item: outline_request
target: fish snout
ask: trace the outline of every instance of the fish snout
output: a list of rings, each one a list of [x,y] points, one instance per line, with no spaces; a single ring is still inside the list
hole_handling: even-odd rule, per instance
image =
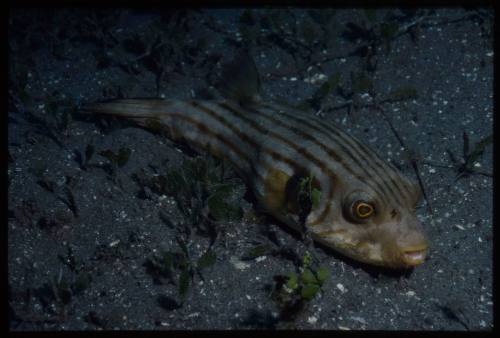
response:
[[[428,249],[428,242],[423,232],[417,231],[410,233],[398,242],[398,247],[399,255],[401,262],[404,266],[415,266],[423,263],[427,257]]]

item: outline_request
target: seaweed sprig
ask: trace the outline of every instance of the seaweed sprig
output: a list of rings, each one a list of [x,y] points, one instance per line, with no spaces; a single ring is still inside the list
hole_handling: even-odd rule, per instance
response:
[[[457,159],[450,150],[447,150],[448,155],[449,155],[452,162],[457,173],[455,181],[463,177],[473,174],[478,174],[486,176],[492,177],[492,173],[487,172],[476,168],[475,167],[487,146],[492,143],[493,137],[491,134],[483,138],[477,142],[472,150],[469,150],[469,138],[468,134],[464,130],[463,135],[463,159]]]
[[[179,298],[178,302],[174,300],[169,311],[181,306],[184,302],[190,288],[193,284],[193,280],[197,275],[202,281],[204,278],[202,272],[216,263],[216,255],[211,246],[200,256],[195,261],[189,249],[188,244],[183,238],[177,236],[177,244],[180,250],[167,251],[160,254],[149,257],[144,264],[149,274],[152,275],[156,282],[161,284],[165,282],[176,285]]]
[[[85,147],[84,157],[82,154],[78,149],[74,150],[75,159],[79,166],[82,170],[87,170],[89,167],[89,163],[93,156],[95,152],[95,147],[91,144],[87,144],[86,149]]]
[[[115,181],[117,177],[117,173],[118,169],[124,166],[128,163],[132,150],[127,147],[121,147],[116,153],[110,149],[107,149],[99,152],[98,155],[105,157],[109,162],[103,165],[102,168],[107,171],[113,181]],[[92,148],[87,147],[86,152],[86,156],[91,157],[94,151]]]
[[[493,137],[491,134],[480,139],[474,146],[472,150],[470,150],[470,145],[469,136],[465,130],[463,133],[463,143],[462,158],[458,158],[450,149],[445,149],[448,155],[451,163],[446,163],[422,159],[415,159],[426,165],[434,167],[454,170],[456,174],[452,184],[456,183],[459,179],[467,177],[475,174],[489,177],[493,177],[492,172],[480,169],[479,160],[488,145],[492,143]]]
[[[146,196],[151,196],[151,193],[170,196],[174,198],[176,205],[182,216],[182,220],[174,225],[167,216],[161,218],[169,225],[176,228],[188,238],[191,234],[191,229],[196,229],[198,234],[207,235],[215,242],[218,227],[221,223],[240,220],[243,215],[240,201],[243,191],[239,180],[231,181],[224,175],[229,173],[224,168],[224,162],[217,163],[216,159],[208,155],[187,160],[179,167],[168,169],[165,174],[160,174],[153,176],[149,176],[143,171],[136,173],[133,177],[140,185]]]
[[[289,272],[283,275],[278,275],[274,277],[274,283],[271,293],[271,298],[277,303],[280,308],[279,321],[284,323],[285,328],[293,324],[305,310],[309,302],[315,297],[329,277],[329,271],[326,267],[314,263],[309,252],[305,252],[300,265],[296,271]]]
[[[463,143],[462,158],[457,158],[450,149],[445,149],[450,159],[451,164],[448,164],[434,161],[422,160],[422,163],[436,167],[453,169],[456,173],[456,175],[453,184],[460,179],[475,174],[492,177],[492,173],[485,170],[479,169],[479,160],[484,152],[486,147],[492,143],[493,137],[491,134],[482,138],[476,143],[472,149],[470,149],[470,145],[469,136],[465,130],[463,133]]]

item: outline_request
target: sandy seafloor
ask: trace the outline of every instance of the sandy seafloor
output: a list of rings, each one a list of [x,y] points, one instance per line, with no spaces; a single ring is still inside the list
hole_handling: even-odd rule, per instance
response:
[[[241,34],[240,9],[212,9],[165,17],[162,41],[173,48],[163,58],[165,73],[157,94],[155,68],[140,59],[142,48],[132,45],[127,53],[120,44],[134,35],[146,44],[153,36],[151,25],[158,19],[160,11],[117,10],[118,18],[80,9],[39,10],[14,8],[9,15],[9,62],[14,70],[9,77],[8,146],[8,254],[9,318],[10,330],[76,330],[117,329],[130,330],[287,328],[333,330],[492,330],[493,324],[492,271],[492,177],[473,173],[454,182],[457,171],[416,162],[433,210],[431,214],[422,200],[417,209],[431,243],[428,261],[406,273],[391,273],[351,261],[322,247],[316,250],[321,263],[330,270],[330,278],[293,323],[275,322],[280,310],[268,291],[274,276],[295,270],[292,262],[280,256],[267,255],[241,263],[240,259],[261,236],[262,228],[270,229],[280,241],[302,254],[305,248],[300,238],[269,217],[228,223],[222,227],[224,232],[213,246],[217,262],[203,271],[203,280],[196,274],[181,307],[171,306],[178,297],[178,286],[155,279],[145,266],[146,259],[165,250],[178,250],[173,231],[159,216],[160,209],[175,223],[180,216],[173,198],[152,193],[144,195],[132,175],[142,169],[152,173],[155,168],[172,168],[193,155],[181,151],[176,144],[156,134],[115,120],[105,125],[95,117],[84,118],[73,111],[70,122],[64,122],[64,98],[77,105],[119,97],[156,97],[186,99],[207,86],[214,69],[249,41]],[[370,27],[396,16],[402,18],[399,27],[418,21],[411,33],[395,36],[388,51],[378,43],[375,70],[369,73],[375,94],[381,97],[405,85],[416,90],[416,98],[381,105],[408,147],[422,160],[450,163],[447,149],[462,159],[464,131],[469,135],[471,150],[477,141],[493,133],[493,11],[434,8],[422,21],[416,20],[422,13],[406,17],[398,9],[382,9],[367,13],[360,9],[338,9],[328,20],[332,27],[328,34],[314,22],[303,40],[284,32],[284,40],[274,43],[267,37],[270,28],[255,27],[251,53],[261,74],[264,96],[281,96],[293,104],[310,97],[322,84],[303,81],[317,74],[341,73],[341,87],[351,88],[350,73],[365,69],[364,57],[350,54],[367,42],[346,33],[353,23]],[[415,177],[414,171],[405,159],[398,140],[378,111],[369,108],[329,109],[346,101],[336,90],[326,95],[319,113],[324,120],[333,121],[374,149],[377,153],[401,167],[408,176]],[[84,171],[78,162],[74,151],[84,152],[89,143],[98,151],[131,148],[130,160],[117,170],[114,180],[99,164],[108,162],[105,157],[95,154]],[[287,33],[306,18],[304,9],[290,9],[277,23]],[[488,145],[472,168],[492,173],[493,167],[492,145]],[[198,258],[208,246],[208,238],[193,233],[188,243],[191,255]],[[256,209],[251,196],[240,201],[248,211]],[[71,189],[78,213],[72,213],[66,187]],[[118,66],[138,58],[136,71]],[[269,15],[264,8],[253,13],[258,18]],[[259,25],[250,19],[243,17],[244,25]],[[360,92],[361,102],[370,98]],[[299,60],[296,68],[292,53]]]

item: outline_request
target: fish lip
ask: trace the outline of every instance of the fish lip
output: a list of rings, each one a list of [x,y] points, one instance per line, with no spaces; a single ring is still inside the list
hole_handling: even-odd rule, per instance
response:
[[[427,256],[427,252],[428,248],[427,245],[426,245],[418,247],[406,248],[402,251],[401,258],[403,262],[406,266],[414,266],[422,264],[425,260]]]

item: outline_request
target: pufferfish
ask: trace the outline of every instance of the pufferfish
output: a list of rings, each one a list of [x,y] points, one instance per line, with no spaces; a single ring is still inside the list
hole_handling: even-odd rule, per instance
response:
[[[108,102],[89,104],[82,111],[125,117],[146,128],[161,127],[170,140],[183,142],[200,151],[207,151],[216,156],[230,161],[252,191],[265,211],[294,229],[301,231],[305,227],[313,239],[355,260],[375,265],[393,268],[407,268],[422,264],[426,259],[428,244],[422,225],[416,217],[415,208],[421,192],[417,184],[379,156],[370,148],[329,121],[272,101],[265,102],[260,96],[260,79],[254,62],[246,53],[242,55],[224,68],[220,91],[226,96],[222,99],[206,100],[136,99],[121,99]],[[297,183],[304,177],[312,177],[312,186],[321,193],[319,200],[305,217],[299,222],[299,209],[296,202]]]

